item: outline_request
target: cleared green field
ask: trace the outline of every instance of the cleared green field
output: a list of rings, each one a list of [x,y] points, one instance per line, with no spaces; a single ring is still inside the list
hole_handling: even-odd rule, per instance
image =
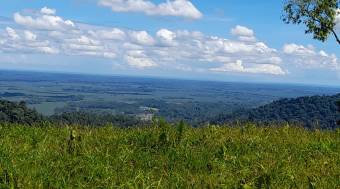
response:
[[[170,126],[163,121],[150,127],[123,129],[108,126],[104,128],[62,127],[43,126],[37,127],[28,127],[17,125],[0,124],[0,188],[246,188],[340,188],[340,130],[334,131],[308,131],[301,128],[295,128],[286,126],[278,128],[255,128],[250,124],[240,128],[221,127],[213,126],[194,129],[181,124]]]

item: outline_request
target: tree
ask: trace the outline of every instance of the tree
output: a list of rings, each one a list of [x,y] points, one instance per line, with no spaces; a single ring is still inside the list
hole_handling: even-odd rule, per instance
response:
[[[338,44],[340,45],[340,38],[336,32],[336,18],[340,13],[339,4],[339,0],[286,0],[284,7],[283,21],[288,24],[292,23],[293,24],[303,24],[307,27],[305,31],[306,34],[309,33],[313,34],[313,38],[319,40],[323,42],[327,40],[330,35],[334,36]],[[338,110],[340,113],[340,102],[338,102]],[[340,121],[338,121],[338,125],[340,125]]]
[[[332,35],[334,36],[338,44],[340,45],[340,39],[335,29],[336,25],[336,17],[339,12],[339,0],[287,0],[284,6],[284,10],[283,21],[288,24],[292,23],[293,24],[303,24],[307,27],[305,31],[306,34],[309,33],[313,34],[313,38],[322,41],[322,42],[326,41],[329,36]]]

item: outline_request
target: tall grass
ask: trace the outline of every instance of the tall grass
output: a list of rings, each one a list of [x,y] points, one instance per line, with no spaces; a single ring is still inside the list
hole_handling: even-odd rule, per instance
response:
[[[31,127],[9,124],[0,124],[0,188],[246,188],[340,188],[340,130],[332,131],[311,131],[300,128],[286,126],[277,128],[259,128],[248,124],[238,128],[212,126],[200,128],[191,128],[182,123],[172,126],[165,123],[159,123],[150,127],[122,129],[110,126],[103,128],[65,127],[55,127],[49,126]]]

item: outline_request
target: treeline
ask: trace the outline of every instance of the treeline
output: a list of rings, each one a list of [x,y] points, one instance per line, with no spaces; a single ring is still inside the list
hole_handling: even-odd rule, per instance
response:
[[[25,124],[30,124],[40,122],[44,120],[45,118],[34,110],[30,109],[27,107],[25,102],[12,102],[4,100],[0,100],[0,122],[16,123]]]
[[[53,115],[49,117],[48,118],[49,122],[56,123],[60,125],[77,125],[94,126],[101,127],[99,126],[104,126],[108,124],[111,124],[115,126],[123,127],[140,126],[146,123],[133,116],[121,115],[115,115],[107,113],[98,114],[94,113],[86,112],[64,112],[64,113]]]
[[[108,113],[101,114],[97,114],[88,112],[66,112],[49,116],[44,116],[38,113],[36,110],[28,108],[25,102],[13,102],[5,100],[0,100],[0,122],[12,123],[16,123],[21,124],[30,125],[49,122],[55,125],[73,125],[96,126],[104,126],[110,124],[121,127],[138,126],[146,124],[133,116],[117,115],[113,115]]]
[[[253,122],[262,124],[281,123],[288,123],[300,124],[308,128],[335,129],[337,125],[336,121],[340,119],[339,115],[337,103],[340,99],[340,94],[332,96],[318,96],[302,97],[291,99],[287,99],[287,98],[275,101],[269,104],[256,108],[249,110],[239,110],[234,112],[230,114],[226,114],[218,116],[212,123],[219,124],[223,123],[244,122]]]
[[[216,119],[207,119],[194,126],[198,126],[207,123],[217,124],[221,125],[226,124],[232,124],[238,122],[250,122],[257,123],[261,125],[279,124],[286,123],[292,123],[296,125],[301,125],[307,128],[334,129],[338,127],[337,122],[340,118],[338,111],[340,96],[340,94],[332,96],[317,96],[303,97],[292,99],[281,99],[260,107],[248,110],[244,109],[239,110],[232,113],[221,114]],[[49,122],[60,125],[70,125],[103,126],[109,124],[121,127],[141,126],[147,124],[136,117],[132,115],[118,115],[100,112],[101,114],[90,112],[66,112],[47,117],[40,114],[36,111],[28,108],[25,102],[12,102],[4,100],[0,100],[0,122],[17,123],[30,125],[42,122]],[[169,116],[177,116],[172,114],[165,117],[169,121]],[[185,109],[188,111],[195,111],[195,109]]]
[[[151,107],[160,111],[154,112],[155,115],[164,118],[170,122],[175,122],[183,120],[193,125],[196,125],[202,122],[213,119],[219,114],[228,110],[232,110],[236,109],[242,105],[238,103],[228,102],[208,102],[186,101],[179,103],[174,102],[170,103],[166,100],[152,99],[134,99],[135,103],[118,102],[106,101],[92,101],[70,102],[65,106],[60,108],[56,108],[55,111],[56,113],[69,112],[76,112],[77,110],[85,112],[89,112],[89,111],[98,113],[99,112],[105,113],[106,112],[113,112],[116,114],[133,115],[137,115],[145,112],[137,107]]]

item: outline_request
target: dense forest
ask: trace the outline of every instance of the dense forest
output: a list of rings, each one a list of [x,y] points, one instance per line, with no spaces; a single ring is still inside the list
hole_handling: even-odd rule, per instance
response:
[[[86,112],[63,112],[65,113],[58,114],[48,117],[48,120],[53,123],[56,123],[60,125],[73,125],[71,124],[80,125],[94,126],[98,127],[105,126],[109,124],[121,127],[142,126],[144,123],[137,118],[133,116],[119,115],[115,115],[107,113],[99,114],[92,113]]]
[[[308,128],[335,129],[337,126],[336,121],[340,119],[338,112],[337,103],[340,98],[340,94],[332,96],[311,96],[288,99],[287,98],[275,101],[269,104],[252,109],[242,109],[235,111],[232,113],[222,114],[212,120],[207,118],[200,120],[200,124],[193,125],[203,125],[204,123],[221,124],[228,124],[238,122],[250,122],[257,123],[262,125],[276,123],[292,123],[295,125],[301,125]],[[26,103],[24,102],[12,102],[4,100],[0,100],[0,121],[3,122],[27,124],[31,125],[38,122],[46,122],[55,123],[59,125],[67,125],[72,124],[94,126],[103,126],[110,124],[122,127],[139,126],[145,124],[145,121],[141,121],[137,116],[129,115],[121,115],[100,112],[102,114],[81,111],[65,112],[48,116],[41,115],[34,110],[27,108]],[[195,111],[190,108],[182,110],[191,111]],[[166,120],[173,120],[167,115]]]
[[[240,110],[236,111],[231,114],[220,115],[213,123],[217,124],[226,123],[231,123],[236,121],[245,122],[253,122],[263,124],[267,123],[270,124],[274,122],[279,123],[284,123],[288,122],[296,124],[301,124],[305,127],[310,128],[322,128],[333,129],[337,126],[336,121],[340,119],[338,112],[337,103],[340,98],[340,94],[332,96],[311,96],[288,99],[286,98],[272,102],[272,103],[249,110]]]
[[[29,109],[26,105],[26,103],[22,101],[20,102],[12,102],[4,100],[0,100],[0,121],[3,122],[15,123],[26,124],[30,124],[43,121],[45,118],[34,110]]]
[[[121,127],[138,126],[144,124],[140,120],[135,117],[131,116],[106,114],[99,114],[83,112],[66,112],[49,116],[44,116],[40,114],[35,110],[33,110],[27,107],[25,102],[13,102],[5,100],[0,100],[0,122],[15,123],[21,124],[30,125],[49,122],[58,125],[74,125],[97,126],[104,126],[110,124]]]
[[[56,113],[73,112],[79,111],[84,112],[109,113],[131,115],[131,116],[140,114],[145,112],[139,107],[152,107],[152,109],[155,109],[154,114],[158,116],[162,117],[169,121],[174,122],[182,120],[194,125],[198,123],[213,119],[217,115],[221,112],[227,111],[230,112],[238,107],[242,106],[242,104],[230,102],[222,103],[224,102],[197,102],[199,101],[176,103],[170,103],[166,100],[148,99],[141,100],[134,100],[137,102],[131,103],[118,102],[102,101],[88,101],[72,102],[63,107],[54,109]]]

